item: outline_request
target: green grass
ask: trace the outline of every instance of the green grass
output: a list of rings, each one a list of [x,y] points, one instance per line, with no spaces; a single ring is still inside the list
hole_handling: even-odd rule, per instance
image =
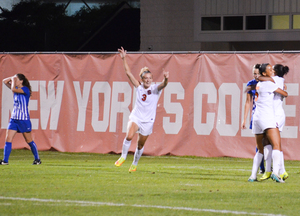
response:
[[[134,156],[130,155],[121,167],[115,167],[114,163],[120,155],[110,155],[79,153],[66,153],[46,151],[40,153],[43,165],[35,166],[31,165],[34,158],[29,150],[13,150],[10,159],[8,166],[0,166],[1,183],[0,188],[0,215],[115,215],[242,215],[300,215],[300,180],[299,175],[300,161],[286,161],[285,165],[290,177],[286,180],[285,184],[276,183],[271,180],[267,180],[263,182],[251,183],[246,182],[251,173],[252,159],[226,158],[179,157],[171,156],[151,157],[143,156],[140,160],[136,173],[127,173]]]

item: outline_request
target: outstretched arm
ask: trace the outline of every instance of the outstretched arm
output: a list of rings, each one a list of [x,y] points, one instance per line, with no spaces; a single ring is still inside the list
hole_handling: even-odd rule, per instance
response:
[[[120,52],[120,56],[122,59],[123,63],[126,74],[130,81],[133,85],[134,87],[138,87],[140,84],[137,79],[134,78],[133,74],[132,74],[130,69],[126,60],[126,54],[127,52],[122,46],[121,49],[118,49],[119,54]]]
[[[166,87],[168,83],[169,73],[167,70],[166,72],[163,68],[164,79],[162,83],[158,86],[158,91],[159,91]]]

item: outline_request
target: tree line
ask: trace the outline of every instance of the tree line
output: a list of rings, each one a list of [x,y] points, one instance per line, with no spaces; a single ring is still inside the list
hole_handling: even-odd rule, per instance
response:
[[[84,6],[72,16],[68,16],[64,4],[45,3],[35,0],[26,0],[12,6],[11,10],[1,8],[0,21],[0,52],[49,51],[77,51],[81,46],[99,27],[116,9],[121,4],[103,4],[89,8]],[[110,48],[106,46],[104,51],[112,50],[116,51],[115,47]],[[99,42],[96,48],[101,52],[101,45]]]

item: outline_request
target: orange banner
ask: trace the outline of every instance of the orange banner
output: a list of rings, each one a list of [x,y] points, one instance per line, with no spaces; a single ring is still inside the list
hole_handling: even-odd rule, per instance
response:
[[[285,99],[284,104],[286,115],[286,125],[282,134],[282,147],[286,159],[293,160],[300,160],[299,133],[299,90],[300,72],[299,74],[300,54],[265,54],[128,54],[128,63],[134,75],[138,78],[139,71],[143,66],[148,66],[153,74],[154,82],[161,82],[163,78],[163,68],[170,72],[169,84],[163,91],[158,103],[156,122],[154,126],[153,133],[146,142],[144,154],[149,155],[191,155],[209,157],[217,157],[222,156],[246,158],[253,158],[255,151],[255,140],[250,129],[241,130],[246,95],[244,91],[247,82],[252,79],[252,66],[257,63],[283,64],[289,66],[290,71],[285,78],[289,97]],[[134,103],[135,92],[124,71],[122,62],[118,54],[106,54],[102,55],[90,54],[71,55],[65,54],[0,54],[0,71],[2,79],[17,73],[23,73],[30,81],[32,88],[32,95],[29,105],[31,119],[33,127],[33,137],[40,151],[52,149],[64,152],[120,153],[130,112]],[[1,139],[0,148],[4,147],[6,129],[8,124],[13,105],[12,93],[5,85],[1,84],[1,130],[0,135]],[[17,134],[13,142],[13,148],[28,148],[22,136]],[[135,138],[129,151],[134,151],[136,147]]]

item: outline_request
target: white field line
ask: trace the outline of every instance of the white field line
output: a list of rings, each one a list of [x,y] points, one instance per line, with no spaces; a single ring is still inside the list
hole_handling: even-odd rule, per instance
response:
[[[0,203],[0,205],[8,206],[9,205],[13,205],[10,203]]]
[[[228,160],[224,159],[221,158],[223,157],[203,157],[199,156],[199,157],[196,156],[192,157],[176,156],[153,156],[143,155],[143,157],[153,158],[160,159],[169,159],[186,160],[197,160],[214,161],[229,161],[229,158]],[[248,161],[244,160],[239,160],[239,158],[231,158],[234,159],[234,162],[247,162],[248,164]],[[251,158],[241,158],[244,159],[253,159]]]
[[[196,208],[180,207],[163,206],[151,205],[139,205],[135,204],[131,205],[119,203],[103,202],[86,201],[74,200],[64,200],[44,199],[32,198],[10,197],[6,197],[0,196],[0,199],[5,200],[9,200],[26,201],[35,202],[46,203],[51,205],[55,203],[62,205],[64,203],[65,206],[69,206],[70,204],[84,206],[125,206],[129,207],[146,208],[168,209],[173,210],[189,211],[200,212],[208,212],[217,213],[228,214],[245,215],[266,216],[285,216],[280,214],[257,213],[256,213],[237,211],[224,210],[208,209],[200,209]]]
[[[211,167],[197,166],[163,166],[163,168],[167,168],[180,169],[186,170],[187,169],[191,169],[208,170],[214,170],[225,171],[223,170],[230,171],[236,171],[251,172],[251,169],[232,169],[231,167],[227,168],[225,167],[216,169],[215,167]]]

